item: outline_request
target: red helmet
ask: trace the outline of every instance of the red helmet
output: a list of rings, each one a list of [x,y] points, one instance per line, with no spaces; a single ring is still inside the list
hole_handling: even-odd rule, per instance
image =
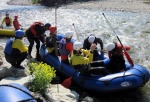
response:
[[[55,32],[57,28],[54,26],[52,26],[50,28],[49,27],[50,33],[54,33]]]
[[[17,17],[19,16],[14,16],[15,19],[19,18]]]

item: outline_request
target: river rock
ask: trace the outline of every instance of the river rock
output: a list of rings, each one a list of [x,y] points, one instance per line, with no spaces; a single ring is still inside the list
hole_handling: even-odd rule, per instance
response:
[[[50,102],[77,102],[79,97],[78,93],[74,91],[70,91],[72,90],[66,88],[59,84],[55,85],[50,85],[50,88],[48,88],[46,93],[45,94],[46,99],[50,100]]]
[[[3,56],[4,58],[3,48],[4,47],[0,46],[0,67],[3,63]]]

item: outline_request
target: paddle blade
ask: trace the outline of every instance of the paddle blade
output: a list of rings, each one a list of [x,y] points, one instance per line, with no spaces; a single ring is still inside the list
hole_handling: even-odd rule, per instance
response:
[[[124,51],[124,53],[128,61],[133,68],[134,64],[132,60],[127,51]]]
[[[71,84],[72,78],[72,77],[65,79],[62,83],[61,85],[67,88],[69,88]]]

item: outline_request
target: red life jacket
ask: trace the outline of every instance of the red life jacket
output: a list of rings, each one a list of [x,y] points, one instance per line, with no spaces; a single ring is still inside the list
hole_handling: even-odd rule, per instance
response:
[[[6,25],[10,25],[10,18],[8,17],[6,17],[5,20]]]
[[[15,19],[13,22],[13,23],[15,30],[16,30],[20,29],[20,25],[18,21],[18,20]]]
[[[36,36],[37,36],[37,32],[35,30],[35,26],[38,25],[40,26],[45,24],[41,23],[42,22],[34,22],[30,27],[30,29],[33,35]]]

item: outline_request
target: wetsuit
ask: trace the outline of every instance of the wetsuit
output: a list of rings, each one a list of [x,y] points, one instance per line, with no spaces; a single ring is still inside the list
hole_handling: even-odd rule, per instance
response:
[[[6,61],[10,63],[11,65],[16,67],[19,68],[21,63],[24,61],[27,56],[27,54],[28,48],[23,44],[22,40],[21,40],[17,38],[13,40],[9,42],[9,41],[6,43],[5,50],[4,50]],[[11,40],[10,38],[9,40]]]
[[[122,46],[121,45],[116,43],[115,46],[115,48],[111,51],[108,52],[108,55],[110,59],[110,69],[112,72],[113,73],[121,72],[121,71],[125,70],[125,66],[126,68],[125,64],[125,60],[123,55]]]
[[[40,56],[39,52],[40,44],[40,40],[43,44],[44,42],[44,32],[45,34],[44,24],[43,24],[40,22],[36,22],[30,26],[26,31],[26,35],[29,42],[30,43],[28,49],[28,54],[30,58],[31,56],[32,58],[31,53],[34,43],[35,40],[36,44],[36,51],[37,49],[36,55],[37,61]]]
[[[84,41],[83,45],[83,49],[85,49],[89,50],[91,46],[91,43],[88,42],[88,38],[90,37],[87,37]],[[95,38],[95,39],[93,43],[95,43],[97,45],[99,42],[101,50],[103,50],[103,43],[101,39],[96,37]],[[95,61],[99,60],[99,54],[97,50],[94,50],[93,61]],[[97,49],[97,48],[96,47],[96,49]]]

